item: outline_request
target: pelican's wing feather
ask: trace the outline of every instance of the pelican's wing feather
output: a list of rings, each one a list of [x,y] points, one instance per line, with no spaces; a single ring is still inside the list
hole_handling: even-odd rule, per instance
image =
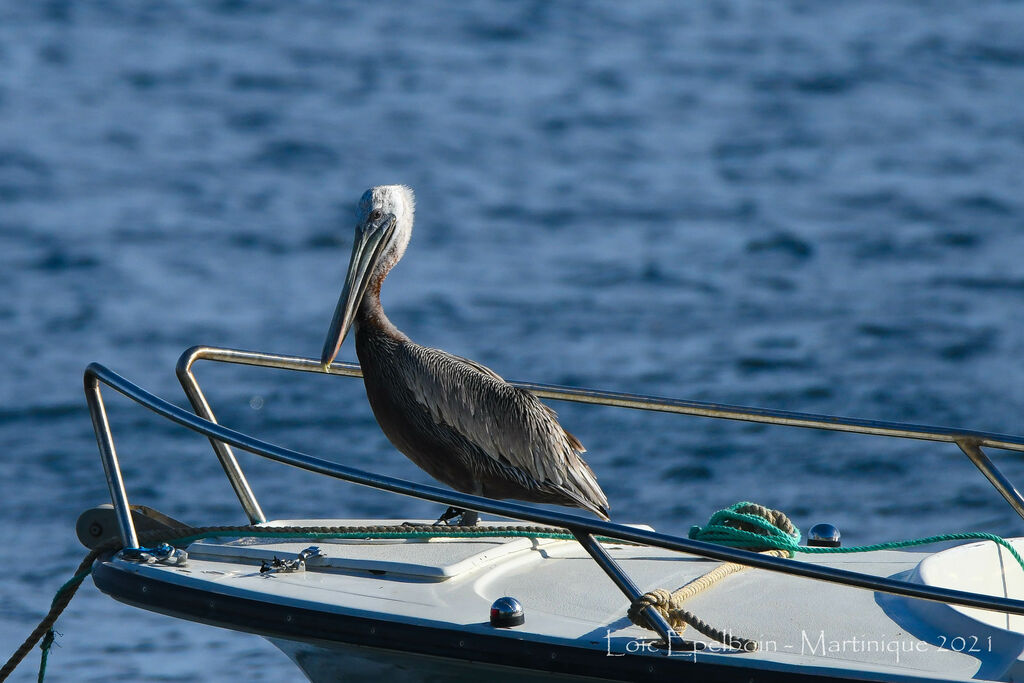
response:
[[[405,373],[411,398],[426,408],[436,422],[449,426],[491,458],[521,470],[539,483],[555,487],[593,507],[608,509],[607,500],[593,473],[579,454],[585,450],[579,440],[561,427],[555,412],[530,393],[511,385],[490,369],[474,361],[439,350],[410,343],[404,347],[408,363],[419,371]]]

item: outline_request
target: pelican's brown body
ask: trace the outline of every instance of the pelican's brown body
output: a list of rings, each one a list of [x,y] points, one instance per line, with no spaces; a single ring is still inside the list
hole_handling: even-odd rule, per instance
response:
[[[513,386],[487,368],[470,360],[414,343],[386,318],[378,298],[384,278],[405,251],[412,225],[412,192],[403,186],[374,187],[364,195],[348,279],[324,348],[323,363],[332,362],[350,325],[355,327],[356,352],[362,369],[368,399],[380,427],[396,448],[436,479],[459,491],[499,499],[507,498],[585,508],[607,519],[608,502],[591,469],[579,455],[585,450],[578,440],[561,427],[554,412],[530,393]]]
[[[513,499],[585,508],[607,518],[608,503],[591,470],[577,453],[584,451],[578,440],[560,427],[553,412],[529,393],[511,385],[479,364],[442,351],[417,345],[390,323],[371,290],[364,299],[355,322],[356,349],[368,398],[379,426],[394,446],[434,478],[460,491],[497,499]],[[530,462],[513,463],[524,449],[551,461],[548,476],[538,475],[538,466]],[[463,419],[451,416],[454,411],[463,412]]]

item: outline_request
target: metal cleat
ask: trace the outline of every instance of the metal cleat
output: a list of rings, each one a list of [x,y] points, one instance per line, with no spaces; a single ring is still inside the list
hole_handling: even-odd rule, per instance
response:
[[[318,546],[310,546],[299,553],[295,559],[291,560],[287,559],[283,560],[275,556],[272,561],[263,561],[259,570],[261,574],[282,573],[288,573],[305,571],[307,560],[326,555]]]
[[[189,557],[185,550],[176,548],[168,543],[162,543],[153,548],[125,548],[119,554],[120,558],[129,561],[150,564],[161,564],[171,566],[185,566]]]

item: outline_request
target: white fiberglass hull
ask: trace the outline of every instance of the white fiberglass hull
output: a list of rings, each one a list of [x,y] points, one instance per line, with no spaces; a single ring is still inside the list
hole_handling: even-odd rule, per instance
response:
[[[93,577],[100,589],[125,602],[179,617],[262,635],[288,654],[312,681],[404,681],[643,680],[798,681],[849,680],[1003,680],[1024,674],[1019,659],[1024,648],[1024,629],[1017,619],[879,594],[760,570],[748,570],[730,576],[686,603],[688,608],[711,624],[757,642],[757,651],[734,650],[687,629],[683,637],[703,642],[705,649],[664,654],[651,632],[632,625],[626,617],[627,600],[576,541],[494,535],[481,538],[391,539],[220,538],[191,543],[186,567],[136,563],[115,557],[96,564]],[[1019,568],[991,544],[978,543],[935,554],[887,551],[847,555],[810,556],[811,562],[873,574],[955,586],[958,571],[972,576],[971,590],[1001,595],[1020,595]],[[644,590],[661,587],[673,590],[714,568],[718,563],[665,550],[607,542],[603,546]],[[513,628],[495,628],[488,622],[490,603],[502,596],[516,597],[524,607],[526,622]],[[314,543],[323,551],[301,571],[260,573],[260,562],[277,557],[287,560]],[[266,525],[362,525],[366,520],[295,520]]]

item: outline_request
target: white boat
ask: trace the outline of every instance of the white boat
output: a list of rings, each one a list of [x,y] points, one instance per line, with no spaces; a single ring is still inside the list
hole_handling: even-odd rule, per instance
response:
[[[383,679],[390,681],[618,680],[818,681],[1024,680],[1024,570],[1007,548],[988,541],[974,541],[932,553],[893,549],[845,554],[800,554],[790,559],[524,505],[495,501],[363,472],[270,444],[219,425],[190,369],[200,359],[323,373],[318,360],[197,346],[182,355],[177,372],[197,414],[187,412],[147,392],[96,363],[86,369],[86,391],[112,499],[109,509],[88,511],[80,521],[80,535],[92,546],[115,534],[125,549],[99,556],[91,573],[99,589],[122,602],[171,616],[261,635],[283,650],[313,682]],[[157,513],[129,505],[101,394],[104,384],[165,417],[209,437],[252,524],[242,529],[184,530]],[[480,529],[411,525],[405,520],[266,520],[233,455],[232,446],[293,466],[359,484],[503,517],[512,521],[485,521]],[[1024,451],[1024,438],[962,430],[838,418],[537,385],[520,385],[545,397],[705,416],[948,442],[958,445],[1022,517],[1024,500],[982,452],[983,446]],[[626,616],[646,590],[684,588],[726,562],[746,566],[687,598],[684,608],[715,629],[677,631],[654,607],[636,607],[643,629]],[[358,366],[335,362],[329,372],[358,377]],[[140,547],[140,539],[158,538],[172,543],[160,548]],[[1024,553],[1024,538],[1007,543]]]

